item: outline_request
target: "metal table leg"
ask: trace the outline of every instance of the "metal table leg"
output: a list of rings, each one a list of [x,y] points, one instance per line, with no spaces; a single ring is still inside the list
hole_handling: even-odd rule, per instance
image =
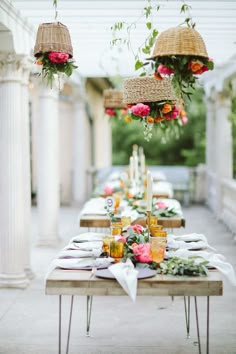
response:
[[[61,354],[61,303],[62,297],[63,296],[59,295],[59,335],[58,339],[59,337],[58,349],[58,353]]]
[[[210,311],[210,298],[211,297],[207,296],[207,331],[206,346],[206,353],[209,354],[209,327]]]
[[[184,300],[185,316],[186,323],[187,339],[191,338],[190,337],[190,296],[188,296],[188,304],[186,304],[186,296],[184,296]]]
[[[69,343],[70,339],[71,325],[72,316],[73,308],[73,303],[74,297],[72,294],[71,299],[70,313],[69,317],[68,332],[67,339],[66,354],[68,354],[69,350]]]
[[[92,308],[93,296],[91,295],[87,295],[87,310],[86,327],[86,334],[89,338],[90,334],[90,326],[91,318]]]
[[[197,302],[197,298],[198,297],[194,296],[195,304],[195,308],[196,320],[197,334],[198,340],[198,344],[199,354],[201,354],[201,348],[200,335],[199,326],[198,311]]]

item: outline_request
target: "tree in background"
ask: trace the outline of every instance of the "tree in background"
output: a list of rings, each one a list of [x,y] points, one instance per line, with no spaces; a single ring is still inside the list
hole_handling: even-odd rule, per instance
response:
[[[172,137],[166,140],[162,130],[156,129],[153,133],[153,138],[148,142],[146,142],[143,137],[143,129],[139,122],[133,121],[128,123],[120,119],[111,119],[112,125],[112,137],[113,165],[127,165],[129,162],[129,157],[132,153],[132,149],[133,143],[143,147],[146,158],[147,165],[179,165],[194,166],[205,162],[205,141],[206,119],[206,109],[204,101],[204,90],[200,88],[194,92],[191,101],[186,104],[186,109],[189,120],[187,124],[180,128],[181,133],[179,137],[180,138]]]

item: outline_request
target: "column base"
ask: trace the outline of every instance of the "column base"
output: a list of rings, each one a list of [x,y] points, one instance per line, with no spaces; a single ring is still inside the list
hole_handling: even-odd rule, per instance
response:
[[[31,280],[35,278],[35,275],[31,268],[25,268],[24,270],[27,278],[30,280]]]
[[[22,273],[18,275],[12,275],[8,274],[8,275],[0,273],[0,288],[25,288],[28,286],[30,282],[25,273]]]

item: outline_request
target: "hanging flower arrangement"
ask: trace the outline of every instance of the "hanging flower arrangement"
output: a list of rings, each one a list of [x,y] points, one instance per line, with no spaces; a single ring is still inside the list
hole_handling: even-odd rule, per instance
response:
[[[144,139],[148,141],[152,138],[152,131],[154,127],[160,128],[168,131],[177,129],[182,125],[180,113],[172,87],[169,79],[165,78],[161,81],[157,81],[152,77],[139,77],[137,78],[129,79],[125,80],[124,87],[124,101],[127,102],[128,112],[125,117],[127,121],[138,120],[143,124],[144,130]]]
[[[154,61],[154,76],[156,80],[162,80],[165,76],[170,76],[177,96],[183,99],[186,95],[189,99],[192,93],[190,89],[194,89],[200,75],[209,70],[213,70],[214,66],[213,60],[209,58],[206,49],[205,44],[200,34],[192,27],[180,27],[171,28],[163,32],[158,37],[154,49],[152,57],[150,59]]]
[[[112,118],[117,118],[121,119],[126,115],[127,111],[126,105],[123,101],[123,92],[119,90],[111,89],[107,89],[103,91],[104,103],[105,114]]]
[[[48,84],[52,87],[53,82],[56,76],[59,78],[62,73],[69,77],[73,74],[73,70],[77,68],[73,59],[73,50],[70,36],[68,28],[63,24],[59,22],[52,23],[46,23],[40,24],[37,32],[36,41],[34,49],[34,55],[36,59],[36,64],[42,67],[41,76],[46,79]],[[53,0],[53,5],[55,8],[55,21],[57,18],[58,13],[57,10],[57,0]]]

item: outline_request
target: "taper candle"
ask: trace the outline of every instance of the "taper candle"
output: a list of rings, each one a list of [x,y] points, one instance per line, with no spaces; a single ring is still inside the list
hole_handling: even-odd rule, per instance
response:
[[[153,184],[152,176],[150,171],[148,171],[147,174],[147,211],[152,211],[152,195],[153,197],[152,190],[152,182]]]

